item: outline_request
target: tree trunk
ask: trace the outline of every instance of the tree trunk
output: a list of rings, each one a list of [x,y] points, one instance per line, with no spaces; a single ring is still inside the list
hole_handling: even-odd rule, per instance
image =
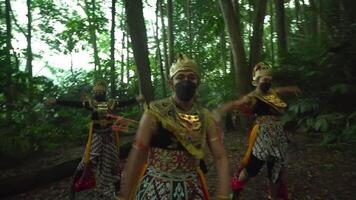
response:
[[[102,74],[101,68],[100,61],[97,44],[97,40],[96,31],[97,27],[96,18],[96,4],[95,0],[92,0],[92,19],[92,34],[94,55],[94,59],[95,65],[96,65],[98,70],[99,76],[101,79],[103,72]]]
[[[67,177],[72,176],[78,164],[81,160],[81,157],[68,161],[64,162],[58,165],[50,167],[44,169],[36,170],[31,171],[26,174],[18,175],[15,177],[11,177],[0,180],[0,186],[2,189],[0,193],[0,197],[4,197],[21,193],[35,188],[39,186],[48,184],[52,182],[58,181],[62,179]],[[68,188],[70,187],[68,184]]]
[[[163,96],[165,97],[167,96],[166,85],[166,79],[164,73],[163,65],[162,60],[162,55],[160,47],[160,41],[158,35],[159,31],[158,20],[159,22],[158,15],[159,11],[160,1],[157,1],[156,5],[156,9],[155,28],[156,29],[155,34],[155,39],[157,48],[156,50],[157,64],[159,68],[160,71],[161,81],[163,92]]]
[[[240,17],[234,11],[233,6],[231,0],[219,0],[220,7],[223,13],[225,24],[229,33],[230,43],[232,50],[234,64],[235,68],[236,80],[236,91],[237,97],[247,93],[249,89],[249,71],[245,53],[244,44],[241,31],[240,22]],[[238,10],[238,5],[236,5],[236,6]]]
[[[96,22],[96,17],[95,10],[96,12],[95,0],[91,0],[91,5],[89,4],[88,0],[85,0],[85,11],[88,18],[89,27],[90,41],[91,45],[92,43],[94,58],[94,70],[96,71],[96,75],[95,79],[102,78],[102,75],[100,63],[100,59],[98,53],[97,41],[96,32],[96,27],[97,29]]]
[[[127,54],[126,59],[126,75],[127,83],[129,83],[130,75],[130,58],[131,60],[130,55],[130,36],[129,38],[128,33],[129,35],[128,26],[126,22],[126,56]]]
[[[167,80],[169,80],[169,68],[170,68],[168,59],[168,55],[167,50],[168,50],[167,43],[167,34],[164,19],[163,4],[163,0],[158,0],[157,2],[159,1],[159,7],[161,19],[162,34],[163,46],[163,47],[164,65],[166,77]]]
[[[32,69],[32,62],[33,58],[32,49],[32,45],[31,41],[32,37],[32,15],[31,0],[27,0],[27,17],[28,21],[27,26],[27,33],[26,37],[27,41],[27,48],[26,53],[27,57],[26,64],[26,70],[31,78],[33,74]]]
[[[301,30],[301,25],[300,27],[301,23],[300,25],[301,21],[300,16],[300,4],[299,0],[295,0],[294,2],[295,6],[295,13],[296,25],[298,28],[298,30]]]
[[[255,13],[256,9],[255,11],[254,0],[248,0],[248,20],[247,24],[249,25],[253,24],[253,13]],[[252,37],[253,29],[250,25],[248,31],[248,40],[250,41]],[[238,15],[240,15],[240,12],[237,12]],[[243,33],[243,31],[240,32]]]
[[[310,0],[310,10],[311,16],[310,21],[311,19],[310,23],[311,21],[310,27],[311,25],[310,30],[312,31],[310,31],[313,36],[316,37],[317,34],[318,36],[317,29],[318,31],[317,27],[318,25],[317,8],[316,1],[314,0]]]
[[[186,15],[187,19],[188,28],[187,32],[188,32],[187,36],[188,34],[189,47],[188,52],[190,56],[192,56],[191,53],[192,55],[193,43],[192,31],[191,18],[191,0],[187,0],[186,4],[187,16]]]
[[[141,92],[144,96],[147,102],[153,101],[154,97],[154,91],[151,80],[151,74],[148,53],[147,39],[145,23],[144,22],[142,0],[125,0],[125,7],[127,19],[128,27],[132,43],[134,56],[137,68],[140,86]]]
[[[13,88],[12,79],[11,78],[14,71],[13,69],[13,65],[11,57],[12,43],[11,45],[12,33],[11,19],[10,15],[11,9],[11,5],[10,0],[6,0],[5,3],[5,8],[6,28],[6,36],[5,57],[5,62],[3,67],[5,67],[4,71],[6,75],[4,77],[5,82],[3,90],[4,92],[6,108],[6,120],[11,120],[11,115],[12,107],[14,99],[14,92]]]
[[[274,40],[273,42],[274,36],[274,16],[273,7],[273,3],[271,0],[269,3],[270,20],[270,41],[271,61],[273,67],[274,65],[275,61],[274,44]]]
[[[310,3],[312,11],[313,26],[316,26],[312,29],[316,32],[313,32],[314,36],[321,38],[323,37],[322,34],[322,18],[321,16],[323,12],[322,6],[323,4],[319,1],[321,0],[311,0]]]
[[[8,81],[11,81],[12,70],[11,53],[12,46],[11,42],[12,38],[12,29],[10,13],[11,11],[11,5],[10,0],[5,0],[5,6],[6,24],[6,37],[5,56],[6,68],[7,66],[8,77],[6,78],[11,79]]]
[[[77,158],[70,160],[64,162],[53,166],[49,166],[45,168],[41,169],[35,169],[27,172],[27,173],[5,178],[0,179],[0,188],[2,188],[0,191],[0,197],[6,197],[12,195],[14,195],[25,192],[40,186],[47,185],[50,183],[58,181],[73,175],[78,165],[82,158],[83,157],[77,157]],[[132,146],[131,142],[120,145],[120,160],[124,160],[127,159],[130,150]],[[67,190],[70,186],[69,184]]]
[[[253,26],[253,33],[250,44],[250,65],[249,63],[250,69],[254,68],[252,67],[259,62],[261,58],[260,58],[263,40],[263,24],[267,6],[267,0],[260,0],[256,5],[256,14]],[[253,78],[250,75],[249,78]]]
[[[226,46],[225,29],[223,28],[222,27],[219,36],[220,44],[220,48],[221,64],[223,72],[223,79],[225,80],[227,79],[228,81],[227,72],[227,54],[226,56],[227,50]],[[224,85],[223,96],[225,100],[226,98],[227,90],[228,86],[227,81],[224,81]]]
[[[120,78],[120,83],[121,85],[124,81],[125,65],[125,61],[124,52],[125,48],[129,48],[125,45],[126,41],[126,31],[125,29],[122,31],[123,33],[121,41],[121,61]],[[120,22],[121,27],[125,26],[126,27],[125,21],[123,17]],[[126,70],[128,70],[127,66],[129,64],[127,63],[126,63]]]
[[[111,25],[110,38],[111,36],[110,45],[110,86],[111,97],[115,97],[117,95],[116,92],[116,82],[115,63],[115,31],[116,23],[115,25],[116,7],[116,0],[112,0],[111,17]]]
[[[280,65],[282,61],[285,57],[287,53],[287,41],[286,30],[285,19],[284,4],[284,0],[275,0],[276,11],[277,29],[277,39],[278,49],[279,63]]]
[[[225,30],[223,29],[221,29],[220,36],[220,47],[221,59],[221,63],[223,70],[223,77],[226,78],[227,70],[227,64],[226,45]]]
[[[167,0],[167,6],[168,24],[168,47],[169,51],[168,62],[168,66],[171,66],[174,60],[174,44],[173,27],[173,7],[172,0]]]

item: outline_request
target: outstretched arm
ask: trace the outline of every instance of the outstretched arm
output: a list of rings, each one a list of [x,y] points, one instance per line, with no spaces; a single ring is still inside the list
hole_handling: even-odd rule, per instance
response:
[[[139,172],[144,163],[147,159],[150,141],[152,136],[156,131],[156,121],[155,117],[150,114],[145,112],[142,117],[139,126],[135,139],[135,142],[131,151],[126,165],[124,170],[123,175],[121,182],[121,195],[124,199],[128,199],[131,191],[136,188],[134,188],[135,181],[138,180]]]
[[[118,106],[121,107],[123,107],[135,104],[144,102],[144,98],[143,95],[140,95],[136,97],[128,100],[126,101],[116,101],[118,102]]]
[[[278,87],[274,89],[276,93],[277,92],[279,94],[293,93],[297,96],[298,94],[302,93],[302,91],[299,87],[295,86],[286,86],[284,87]]]
[[[218,108],[213,111],[214,117],[216,121],[220,124],[222,116],[226,113],[242,107],[245,106],[250,106],[254,103],[253,102],[251,98],[247,96],[243,96],[243,97],[237,100],[234,100],[224,104]]]
[[[54,98],[50,98],[46,100],[45,104],[48,106],[55,105],[59,105],[72,107],[79,108],[86,107],[86,103],[84,103],[80,101],[73,101],[65,100],[61,100]]]
[[[223,114],[227,112],[230,112],[241,107],[245,105],[249,105],[251,103],[251,99],[249,97],[245,96],[243,96],[243,97],[237,100],[232,101],[222,105],[219,109],[218,107],[218,112],[221,114]]]

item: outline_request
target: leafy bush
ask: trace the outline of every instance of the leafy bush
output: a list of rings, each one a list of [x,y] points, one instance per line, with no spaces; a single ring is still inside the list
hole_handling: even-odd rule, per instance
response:
[[[356,116],[354,99],[356,99],[355,70],[353,70],[353,62],[354,58],[348,53],[351,49],[356,49],[354,44],[350,43],[331,48],[324,45],[319,41],[312,37],[308,38],[299,38],[290,51],[290,54],[284,66],[280,66],[277,70],[277,79],[284,83],[288,83],[292,82],[302,88],[304,92],[297,102],[292,103],[287,114],[284,119],[286,122],[297,119],[297,125],[305,131],[313,133],[313,132],[322,133],[324,138],[321,144],[329,144],[335,142],[356,142],[355,116]],[[335,53],[335,48],[338,49]]]

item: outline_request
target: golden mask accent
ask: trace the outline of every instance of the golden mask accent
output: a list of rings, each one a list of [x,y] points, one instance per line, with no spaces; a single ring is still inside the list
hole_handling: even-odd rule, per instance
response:
[[[106,102],[98,102],[96,106],[96,111],[98,112],[99,116],[103,116],[107,114],[109,110],[108,105],[108,103]]]
[[[200,120],[199,115],[192,115],[181,113],[176,113],[178,114],[178,118],[180,122],[180,124],[186,128],[191,131],[199,131],[202,125]]]

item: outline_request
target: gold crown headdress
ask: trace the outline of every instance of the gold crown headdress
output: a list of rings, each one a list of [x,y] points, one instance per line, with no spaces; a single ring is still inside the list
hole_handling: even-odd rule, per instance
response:
[[[255,66],[252,73],[252,79],[253,77],[252,85],[255,86],[257,85],[257,79],[262,76],[272,76],[272,66],[269,64],[265,62],[260,62],[255,65]]]
[[[179,53],[177,56],[176,62],[172,64],[171,68],[170,69],[170,79],[180,71],[190,71],[194,72],[199,78],[199,71],[198,66],[195,61],[189,58],[189,57],[182,53]]]
[[[94,86],[93,89],[93,91],[106,91],[106,83],[103,81],[97,81]]]

